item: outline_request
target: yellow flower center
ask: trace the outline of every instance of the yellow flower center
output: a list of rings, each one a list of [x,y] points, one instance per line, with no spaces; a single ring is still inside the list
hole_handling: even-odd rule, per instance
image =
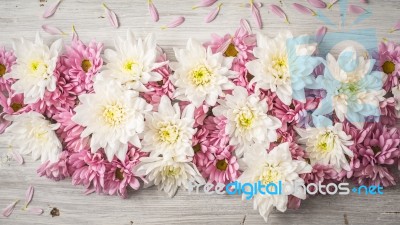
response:
[[[237,124],[240,128],[244,129],[248,129],[251,128],[255,119],[255,116],[252,110],[248,108],[244,108],[240,110],[240,111],[237,115]]]
[[[288,61],[287,56],[275,56],[272,61],[272,67],[275,71],[275,75],[274,73],[275,78],[280,79],[285,79],[287,76],[288,65]]]
[[[162,175],[167,177],[175,177],[179,175],[180,175],[181,171],[180,167],[168,166],[167,166],[163,168]]]
[[[223,160],[218,160],[216,164],[216,168],[222,171],[225,171],[227,169],[228,165],[228,164],[225,159]]]
[[[123,67],[123,70],[130,73],[133,72],[135,66],[138,66],[137,62],[136,62],[133,60],[126,60],[123,64],[122,69]]]
[[[119,168],[117,168],[115,172],[115,178],[121,181],[125,178],[124,177],[122,170]]]
[[[32,60],[28,65],[28,69],[31,75],[38,77],[42,77],[47,76],[47,71],[48,65],[43,62],[44,61],[38,60]]]
[[[0,65],[0,77],[1,77],[6,73],[6,69],[5,65],[1,64]]]
[[[85,70],[86,74],[92,66],[91,62],[88,60],[86,59],[82,61],[81,66],[84,72]]]
[[[106,123],[111,126],[115,126],[119,125],[125,121],[127,112],[126,111],[125,107],[121,104],[116,102],[113,103],[108,105],[104,107],[102,115],[103,118]]]
[[[395,70],[395,64],[391,61],[386,61],[382,66],[383,72],[386,74],[392,74]]]
[[[262,184],[266,185],[270,183],[277,183],[280,179],[281,181],[281,174],[277,167],[273,165],[267,164],[264,165],[264,166],[258,180],[260,180]]]
[[[224,56],[229,57],[236,57],[238,54],[238,52],[235,46],[233,45],[235,44],[230,43],[228,47],[224,53]]]
[[[49,132],[45,131],[44,131],[40,129],[41,130],[37,130],[33,131],[33,134],[36,139],[43,141],[47,141],[47,133]]]
[[[23,105],[20,103],[12,103],[10,106],[13,110],[15,112],[19,111],[22,107],[23,109]]]
[[[180,136],[180,130],[178,126],[177,125],[170,122],[163,122],[161,123],[160,123],[158,131],[159,139],[160,141],[168,144],[172,144],[176,143]]]
[[[333,139],[332,135],[334,135],[330,132],[326,132],[326,133],[319,135],[319,137],[317,139],[316,150],[321,153],[326,153],[330,152],[333,148],[334,147],[334,143],[332,139]]]
[[[204,65],[200,65],[192,70],[190,73],[190,78],[194,86],[205,86],[211,83],[212,79],[214,76],[214,74]]]

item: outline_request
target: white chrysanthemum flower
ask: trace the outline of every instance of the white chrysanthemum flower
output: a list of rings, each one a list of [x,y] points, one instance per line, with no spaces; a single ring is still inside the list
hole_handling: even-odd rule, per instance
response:
[[[395,110],[396,108],[397,117],[400,118],[400,85],[396,86],[398,87],[393,87],[392,90],[392,92],[394,96],[396,103]]]
[[[159,190],[163,190],[171,197],[175,196],[178,187],[182,187],[188,190],[192,182],[193,183],[204,184],[205,182],[194,164],[190,162],[177,162],[170,159],[166,160],[161,157],[147,157],[141,159],[141,163],[138,164],[134,169],[134,173],[138,176],[146,176],[146,178],[150,183],[154,183],[158,188]]]
[[[16,79],[17,81],[12,85],[12,89],[17,93],[24,93],[24,103],[29,104],[34,103],[43,98],[46,90],[52,92],[56,89],[56,78],[53,74],[55,70],[59,55],[62,48],[62,38],[56,41],[49,47],[43,43],[41,37],[37,33],[35,43],[22,39],[13,41],[13,46],[17,58],[16,63],[13,67],[12,72],[5,76],[6,79]]]
[[[316,65],[318,65],[317,60],[305,57],[312,55],[316,48],[315,45],[305,44],[299,44],[296,46],[288,46],[288,41],[294,38],[289,31],[279,33],[275,38],[269,38],[261,34],[257,34],[257,47],[255,47],[253,51],[254,55],[257,59],[247,63],[246,67],[251,75],[255,76],[250,82],[256,84],[255,88],[258,89],[270,90],[276,93],[280,100],[287,105],[291,104],[292,98],[294,91],[304,91],[305,84],[309,82],[310,76]]]
[[[143,146],[142,151],[151,152],[151,155],[157,156],[162,155],[164,159],[167,158],[178,158],[183,157],[184,159],[188,156],[193,156],[192,138],[196,131],[193,127],[194,125],[194,105],[188,105],[181,114],[180,108],[177,102],[173,106],[170,99],[164,95],[161,99],[157,112],[146,114],[146,124],[143,141]]]
[[[304,180],[298,176],[299,174],[310,173],[312,169],[310,165],[303,161],[293,160],[289,148],[289,143],[283,143],[272,149],[269,153],[262,146],[254,145],[252,149],[247,152],[241,162],[241,169],[244,171],[237,181],[241,183],[249,183],[253,184],[259,181],[264,185],[271,183],[277,184],[282,181],[282,186],[286,191],[285,186],[289,186],[294,187],[295,183],[299,187],[304,184]],[[267,193],[263,194],[258,193],[254,197],[254,209],[258,209],[261,216],[267,221],[269,215],[273,208],[273,207],[282,212],[286,211],[288,200],[288,193],[284,193],[283,189],[281,194],[271,195]],[[291,193],[291,194],[300,199],[305,199],[306,195],[305,190],[297,190]],[[272,192],[277,190],[269,190]],[[247,197],[244,194],[243,197]]]
[[[96,152],[98,149],[103,148],[107,156],[108,160],[112,160],[114,155],[122,161],[124,161],[126,153],[128,149],[129,142],[140,149],[141,145],[138,134],[142,133],[144,129],[144,113],[151,111],[152,106],[146,103],[144,99],[140,98],[138,92],[124,89],[120,84],[112,80],[108,81],[97,79],[94,84],[94,93],[88,94],[84,94],[78,97],[81,103],[75,108],[76,114],[71,120],[86,128],[81,135],[83,137],[91,136],[90,145],[92,152]]]
[[[225,130],[230,137],[230,144],[236,146],[237,146],[236,153],[238,156],[242,156],[246,147],[248,147],[253,144],[261,144],[268,148],[271,142],[277,141],[277,135],[276,130],[282,126],[281,121],[275,117],[267,115],[268,107],[266,101],[260,100],[258,96],[255,94],[248,96],[248,93],[246,89],[242,87],[236,87],[233,91],[233,95],[227,95],[224,100],[218,100],[219,105],[214,108],[213,112],[215,116],[222,116],[226,117],[228,121]]]
[[[174,95],[180,100],[189,101],[197,107],[205,101],[210,106],[215,106],[218,96],[224,96],[223,90],[233,89],[235,85],[227,78],[232,78],[236,76],[236,72],[230,70],[234,58],[229,58],[225,57],[220,53],[213,54],[210,48],[207,49],[197,42],[189,38],[186,49],[174,49],[176,58],[178,62],[171,62],[171,68],[175,71],[171,79],[173,83],[177,88]]]
[[[154,34],[149,34],[144,40],[140,39],[136,40],[132,33],[128,31],[126,40],[119,39],[115,41],[115,50],[107,49],[104,52],[104,57],[106,64],[103,71],[102,76],[107,79],[111,78],[115,80],[126,88],[142,92],[148,91],[145,85],[149,82],[162,80],[162,75],[153,70],[166,64],[168,62],[161,62],[157,63],[157,56],[158,52]]]
[[[8,116],[6,119],[12,122],[10,126],[6,128],[5,132],[0,135],[0,146],[4,149],[17,150],[22,154],[27,154],[32,153],[32,158],[35,160],[41,158],[42,164],[48,160],[55,163],[59,158],[59,154],[62,150],[62,145],[55,132],[58,128],[60,124],[52,124],[42,115],[34,111],[14,116]]]
[[[327,165],[331,165],[335,170],[339,172],[343,169],[350,170],[349,164],[345,156],[353,157],[353,152],[346,146],[350,146],[353,144],[352,137],[344,132],[342,123],[337,123],[333,126],[332,126],[302,129],[300,128],[294,128],[300,136],[299,143],[306,145],[306,151],[310,159],[312,165],[318,164]]]

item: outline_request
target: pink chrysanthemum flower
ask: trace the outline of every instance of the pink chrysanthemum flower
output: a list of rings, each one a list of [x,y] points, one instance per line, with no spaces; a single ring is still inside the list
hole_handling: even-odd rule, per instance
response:
[[[63,110],[56,114],[53,119],[59,123],[60,125],[59,129],[56,130],[56,132],[62,141],[63,144],[66,149],[71,152],[78,152],[84,150],[89,150],[89,137],[81,138],[81,134],[85,128],[72,121],[72,117],[76,114],[71,110]]]
[[[249,90],[253,90],[253,86],[249,86],[249,82],[252,77],[247,71],[245,64],[255,58],[253,54],[253,49],[256,45],[256,36],[247,28],[243,26],[236,30],[235,35],[231,36],[230,34],[227,34],[221,37],[221,36],[214,34],[211,35],[212,40],[204,44],[205,47],[210,47],[213,53],[221,52],[227,57],[235,57],[231,69],[239,73],[239,76],[233,79],[233,82],[238,86],[244,87]]]
[[[68,82],[74,84],[74,91],[77,93],[87,93],[93,91],[93,87],[94,77],[101,69],[103,64],[103,60],[101,56],[101,53],[103,49],[103,43],[92,41],[87,45],[79,40],[75,40],[77,41],[73,41],[71,45],[66,47],[66,57],[65,61],[66,67],[66,78]]]
[[[140,151],[133,146],[127,153],[124,163],[115,157],[107,166],[107,170],[105,176],[105,188],[104,192],[110,195],[117,194],[123,198],[127,198],[127,188],[129,185],[132,189],[137,190],[140,188],[140,183],[138,178],[133,172],[133,167],[137,165],[142,157],[146,157],[148,154]]]
[[[24,99],[23,94],[19,94],[15,93],[10,89],[9,90],[5,90],[2,92],[0,92],[0,106],[2,107],[2,111],[7,114],[12,115],[23,113],[29,111],[29,109],[24,103]]]
[[[227,123],[227,119],[224,117],[220,117],[208,116],[204,121],[204,125],[203,127],[208,130],[208,134],[207,139],[210,145],[217,147],[223,148],[227,146],[229,143],[229,135],[226,133],[225,128]]]
[[[69,172],[72,178],[72,185],[84,185],[86,189],[86,193],[88,194],[93,192],[102,193],[104,189],[104,179],[108,161],[104,153],[100,151],[93,153],[84,149],[83,151],[72,153],[69,158],[68,162],[70,166],[69,168]]]
[[[393,42],[390,42],[386,43],[382,42],[379,46],[379,51],[376,57],[377,58],[376,65],[378,70],[383,71],[386,75],[387,77],[384,83],[384,84],[383,88],[387,91],[388,91],[394,86],[395,86],[399,85],[400,69],[400,45],[397,44]]]
[[[396,103],[394,98],[392,97],[388,98],[385,98],[384,101],[380,102],[380,108],[381,114],[379,118],[379,123],[383,123],[381,124],[386,125],[394,126],[396,123],[397,116],[396,113]]]
[[[54,163],[52,163],[48,161],[44,163],[38,168],[37,173],[41,176],[45,176],[50,179],[57,181],[59,181],[71,176],[70,175],[68,169],[68,165],[67,165],[70,152],[66,151],[60,152],[60,156],[58,161]]]
[[[343,127],[345,132],[353,136],[354,143],[350,148],[354,153],[351,163],[352,170],[346,174],[348,178],[352,177],[359,185],[382,185],[385,187],[396,184],[394,178],[389,168],[397,162],[400,155],[400,131],[396,128],[389,128],[386,126],[379,123],[369,123],[365,125],[363,130],[355,130],[352,125],[347,124]]]
[[[161,81],[153,82],[149,82],[146,84],[146,88],[151,91],[141,93],[143,98],[156,109],[157,108],[162,96],[165,95],[172,99],[175,88],[170,79],[170,76],[173,74],[170,68],[167,64],[163,66],[156,69],[154,70],[163,77]],[[162,51],[159,47],[158,50],[158,54],[157,63],[167,61],[167,59],[166,54],[162,52]]]
[[[7,50],[3,47],[0,47],[0,91],[9,90],[14,81],[11,79],[7,79],[7,81],[4,77],[4,75],[10,72],[12,67],[15,63],[16,62],[16,58],[13,52],[11,51],[5,51]]]
[[[76,104],[77,94],[79,93],[74,92],[74,86],[69,83],[65,78],[65,71],[66,71],[64,59],[65,58],[61,57],[57,63],[56,70],[54,74],[57,80],[56,87],[55,91],[51,92],[47,90],[44,95],[43,99],[41,99],[37,102],[27,106],[34,111],[38,112],[45,115],[49,118],[51,118],[61,110],[68,110],[73,108]]]

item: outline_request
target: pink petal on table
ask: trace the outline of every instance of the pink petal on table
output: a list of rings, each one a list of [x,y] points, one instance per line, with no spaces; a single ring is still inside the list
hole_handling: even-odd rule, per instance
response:
[[[327,8],[329,9],[333,8],[331,7],[336,4],[339,0],[330,0],[332,1],[328,4]]]
[[[26,200],[25,207],[26,208],[32,200],[33,199],[34,191],[34,187],[31,185],[30,185],[27,190],[26,193],[26,195],[25,202]]]
[[[14,150],[12,152],[12,156],[16,162],[20,165],[22,165],[24,162],[24,160],[21,154],[18,152]]]
[[[28,211],[29,212],[36,215],[40,215],[43,214],[44,210],[40,208],[35,208],[37,207],[33,208],[29,208]]]
[[[360,0],[361,4],[362,3],[368,4],[369,1],[367,0]]]
[[[326,8],[327,6],[327,5],[324,1],[320,0],[307,0],[309,4],[317,8]]]
[[[285,20],[286,23],[290,23],[287,16],[283,10],[278,6],[276,5],[272,4],[268,6],[269,10],[276,15],[281,18]]]
[[[79,39],[79,37],[77,33],[74,24],[72,27],[72,41],[78,41]]]
[[[252,3],[251,4],[251,9],[253,18],[256,22],[259,29],[262,29],[262,21],[260,12],[258,7],[256,6]]]
[[[348,12],[354,14],[359,15],[365,13],[369,12],[367,11],[363,8],[359,6],[353,5],[349,5],[348,8]]]
[[[205,19],[205,22],[208,23],[212,22],[217,16],[220,10],[222,3],[220,3],[216,8],[211,11],[210,12]]]
[[[192,9],[196,9],[200,7],[207,7],[211,6],[216,2],[218,1],[216,0],[201,0],[199,4],[192,7]]]
[[[45,12],[44,12],[42,17],[45,18],[51,17],[57,10],[59,5],[61,2],[61,0],[58,0],[58,1],[54,3],[47,8],[46,8]]]
[[[59,29],[59,28],[49,25],[44,24],[43,26],[42,24],[42,29],[47,33],[51,34],[52,35],[62,35],[66,34]]]
[[[185,19],[183,16],[178,16],[180,17],[176,17],[172,22],[171,21],[168,25],[161,27],[161,29],[174,28],[178,26],[179,26],[184,23]]]
[[[297,3],[293,3],[292,6],[299,12],[306,15],[316,16],[317,14],[311,9],[303,5]]]
[[[246,3],[244,6],[247,8],[250,8],[252,4],[258,8],[260,8],[264,5],[260,2],[254,2],[250,3]]]
[[[252,33],[251,27],[250,26],[247,20],[245,19],[241,19],[240,21],[240,25],[242,29],[243,29],[250,34],[251,33]]]
[[[2,215],[5,217],[9,217],[12,213],[16,205],[19,201],[18,199],[17,201],[16,201],[12,203],[2,210]]]
[[[316,41],[317,43],[321,43],[327,32],[327,27],[323,26],[317,30],[316,35]]]
[[[390,33],[392,33],[396,31],[400,30],[400,19],[395,25],[389,32]]]
[[[159,14],[157,9],[152,1],[153,0],[148,0],[148,4],[149,12],[154,22],[158,22],[159,18]]]
[[[110,23],[113,27],[118,28],[119,26],[119,24],[118,19],[116,14],[105,5],[105,3],[102,4],[102,5],[105,10],[105,11],[107,15],[107,17]]]

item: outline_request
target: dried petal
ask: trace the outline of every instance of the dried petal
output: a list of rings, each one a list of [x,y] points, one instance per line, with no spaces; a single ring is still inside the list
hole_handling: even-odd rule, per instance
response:
[[[205,22],[208,23],[212,22],[217,16],[220,10],[222,3],[220,3],[216,8],[211,11],[210,12],[205,19]]]
[[[316,16],[317,14],[311,9],[307,7],[297,3],[293,3],[292,6],[299,12],[306,15]]]
[[[359,15],[364,13],[368,13],[368,11],[363,8],[359,6],[353,5],[349,5],[348,10],[348,12],[354,14]]]
[[[207,7],[211,6],[216,2],[218,1],[216,0],[201,0],[199,4],[192,7],[192,9],[196,9],[200,7]]]
[[[102,5],[105,10],[105,11],[107,15],[107,17],[110,23],[113,27],[118,28],[119,26],[119,24],[118,19],[116,14],[105,5],[105,3],[102,4]]]
[[[61,0],[58,0],[58,1],[54,3],[47,8],[43,14],[43,18],[47,18],[52,16],[57,11],[58,7],[61,2]]]
[[[321,0],[307,0],[309,4],[317,8],[326,8],[327,6],[325,2]]]
[[[161,29],[174,28],[181,25],[183,22],[184,24],[185,18],[182,16],[178,16],[180,17],[176,17],[172,22],[171,21],[168,25],[161,27]]]
[[[40,208],[29,208],[28,211],[29,212],[36,215],[40,215],[43,214],[44,210]]]
[[[25,207],[26,209],[27,207],[32,200],[33,199],[34,191],[34,187],[31,185],[30,185],[27,190],[26,193],[26,197],[25,202],[26,200]]]
[[[44,24],[43,26],[42,24],[42,29],[47,33],[51,34],[52,35],[64,35],[66,34],[59,29],[59,28],[49,25]]]
[[[158,22],[159,18],[159,14],[157,9],[153,3],[152,0],[148,0],[148,4],[149,12],[154,22]]]
[[[259,8],[254,5],[252,1],[251,3],[251,7],[253,19],[255,20],[259,29],[262,29],[262,21],[260,13]]]
[[[321,43],[327,32],[327,27],[323,26],[317,30],[316,35],[316,41],[317,43]]]
[[[245,19],[241,19],[240,21],[240,25],[242,29],[243,29],[250,34],[251,33],[252,33],[251,27],[250,26],[247,20]]]
[[[390,33],[392,33],[396,31],[400,30],[400,19],[395,25],[389,32]]]
[[[339,0],[330,0],[332,1],[328,4],[327,8],[329,9],[333,8],[331,7],[336,4]]]
[[[19,201],[20,200],[18,200],[14,202],[9,205],[5,208],[3,209],[2,214],[5,217],[9,217],[12,213],[16,205]]]
[[[21,154],[18,152],[14,150],[12,152],[12,156],[16,162],[20,165],[22,165],[24,162],[24,160]]]
[[[268,6],[269,10],[276,15],[281,18],[285,20],[286,23],[290,23],[287,16],[283,10],[278,6],[276,5],[272,4]]]
[[[78,41],[79,39],[79,37],[77,33],[74,24],[72,27],[72,41]]]

